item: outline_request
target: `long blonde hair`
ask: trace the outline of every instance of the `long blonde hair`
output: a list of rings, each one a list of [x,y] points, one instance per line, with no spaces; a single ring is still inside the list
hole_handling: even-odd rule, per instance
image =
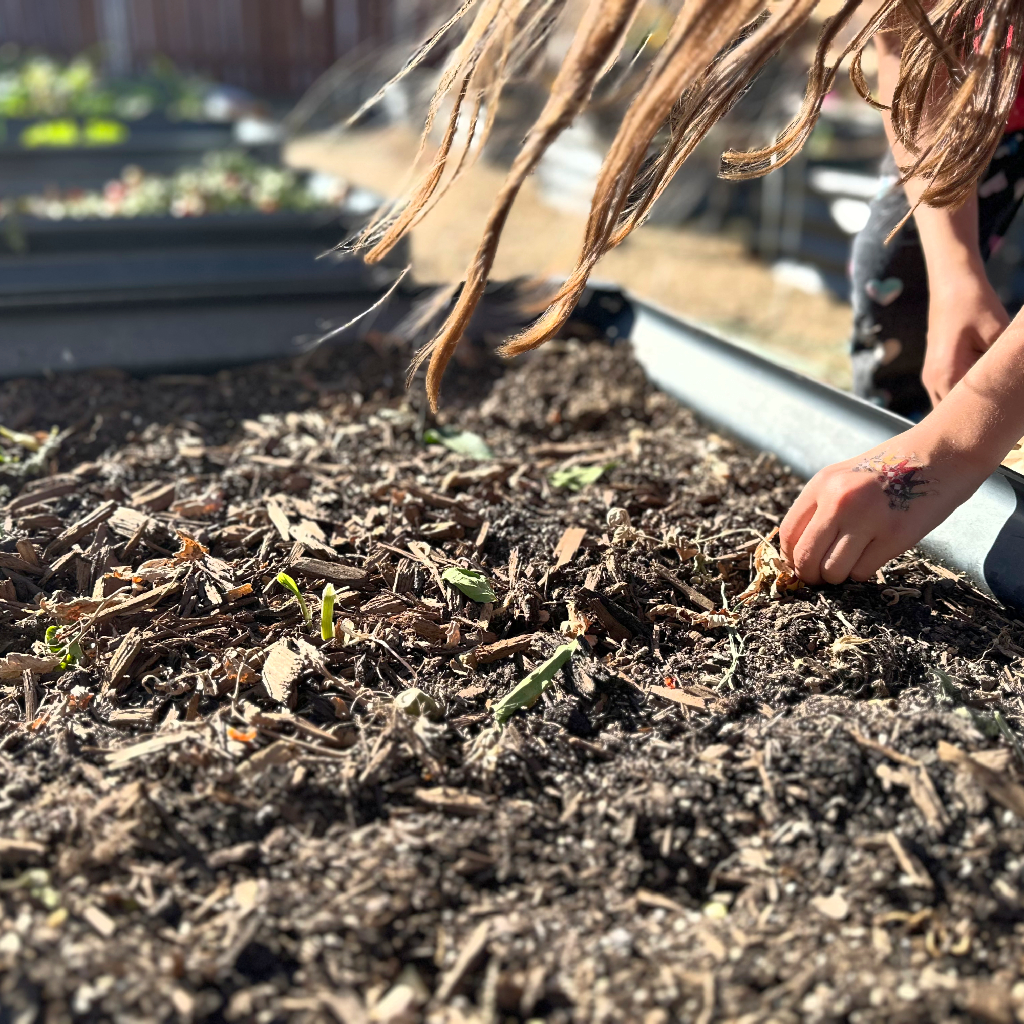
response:
[[[418,352],[409,376],[428,358],[426,390],[435,410],[444,371],[484,291],[504,225],[522,185],[556,137],[587,107],[601,78],[621,63],[631,99],[602,165],[576,266],[539,317],[502,346],[503,355],[524,353],[552,337],[571,314],[597,261],[645,220],[654,202],[706,133],[735,103],[762,67],[806,25],[820,0],[676,0],[663,44],[650,62],[631,74],[624,41],[644,7],[642,0],[588,0],[541,111],[530,129],[493,203],[458,299],[434,338]],[[871,96],[861,66],[863,50],[876,31],[898,31],[903,43],[900,76],[890,110],[894,131],[914,160],[901,173],[925,179],[924,204],[957,207],[967,198],[992,157],[1017,92],[1024,50],[1024,0],[846,0],[837,14],[825,20],[808,75],[802,109],[770,146],[751,152],[726,152],[722,160],[722,176],[735,179],[761,176],[789,161],[807,141],[842,61],[851,56],[850,77],[859,94],[875,108],[885,109]],[[381,259],[431,208],[477,152],[490,129],[502,90],[511,80],[538,72],[553,30],[566,19],[567,0],[463,0],[450,18],[412,55],[399,77],[421,63],[445,36],[461,31],[429,106],[423,145],[446,103],[450,104],[437,152],[407,193],[376,218],[354,242],[370,263]],[[847,43],[831,52],[862,6],[873,9]]]

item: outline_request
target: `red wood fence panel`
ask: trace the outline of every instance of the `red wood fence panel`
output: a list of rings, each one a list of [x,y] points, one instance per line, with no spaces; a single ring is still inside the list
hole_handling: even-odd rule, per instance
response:
[[[64,54],[77,53],[95,44],[97,37],[95,17],[95,0],[0,0],[0,44],[11,43],[50,50]]]
[[[166,56],[181,68],[196,71],[267,96],[296,96],[341,55],[366,42],[388,44],[397,36],[421,33],[440,0],[0,0],[0,43],[9,42],[66,56],[91,48],[103,49],[109,58],[141,71],[156,56]]]

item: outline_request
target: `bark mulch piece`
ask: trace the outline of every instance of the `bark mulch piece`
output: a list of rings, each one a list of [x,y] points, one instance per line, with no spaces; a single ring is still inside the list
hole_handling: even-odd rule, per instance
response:
[[[948,572],[912,555],[886,566],[876,582],[794,592],[766,568],[746,599],[757,544],[780,520],[799,485],[777,462],[716,436],[648,384],[626,347],[560,342],[507,369],[478,349],[463,354],[439,423],[402,393],[406,347],[376,337],[373,344],[209,376],[135,379],[108,373],[0,385],[4,486],[0,570],[0,1017],[12,1021],[464,1022],[517,1021],[1011,1021],[1024,1003],[1024,792],[1020,746],[1024,622]],[[585,639],[539,700],[496,732],[489,708],[570,637]],[[454,568],[483,574],[495,600],[472,601],[446,579]],[[327,581],[336,588],[337,639],[320,639],[320,595]],[[295,578],[313,615],[310,629],[277,573]],[[446,443],[423,444],[429,426]]]

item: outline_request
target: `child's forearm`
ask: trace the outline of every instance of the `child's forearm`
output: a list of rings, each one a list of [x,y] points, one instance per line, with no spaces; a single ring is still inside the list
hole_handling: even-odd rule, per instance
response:
[[[1024,434],[1024,314],[1018,316],[921,425],[935,431],[949,457],[966,459],[994,469]]]
[[[978,224],[978,200],[975,194],[956,210],[918,206],[914,215],[926,264],[929,283],[933,289],[962,282],[964,273],[985,279],[985,269],[980,250]],[[905,187],[912,206],[923,190],[923,185],[914,178]]]
[[[980,255],[977,195],[956,210],[918,205],[926,186],[924,181],[913,178],[905,183],[904,189],[911,208],[915,208],[915,218],[927,266],[929,279],[934,288],[961,277],[965,272],[984,276],[984,266]],[[879,98],[886,106],[891,103],[899,75],[901,53],[899,37],[891,33],[880,33],[874,38],[878,57]],[[889,112],[883,111],[883,123],[897,166],[906,166],[912,163],[912,156],[895,137]]]

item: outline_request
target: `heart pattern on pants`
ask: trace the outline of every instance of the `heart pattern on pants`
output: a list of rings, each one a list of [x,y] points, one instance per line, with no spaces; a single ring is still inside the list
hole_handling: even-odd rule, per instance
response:
[[[865,284],[865,292],[869,298],[883,307],[887,307],[897,300],[904,290],[904,283],[900,278],[890,277],[883,280],[871,279]]]

